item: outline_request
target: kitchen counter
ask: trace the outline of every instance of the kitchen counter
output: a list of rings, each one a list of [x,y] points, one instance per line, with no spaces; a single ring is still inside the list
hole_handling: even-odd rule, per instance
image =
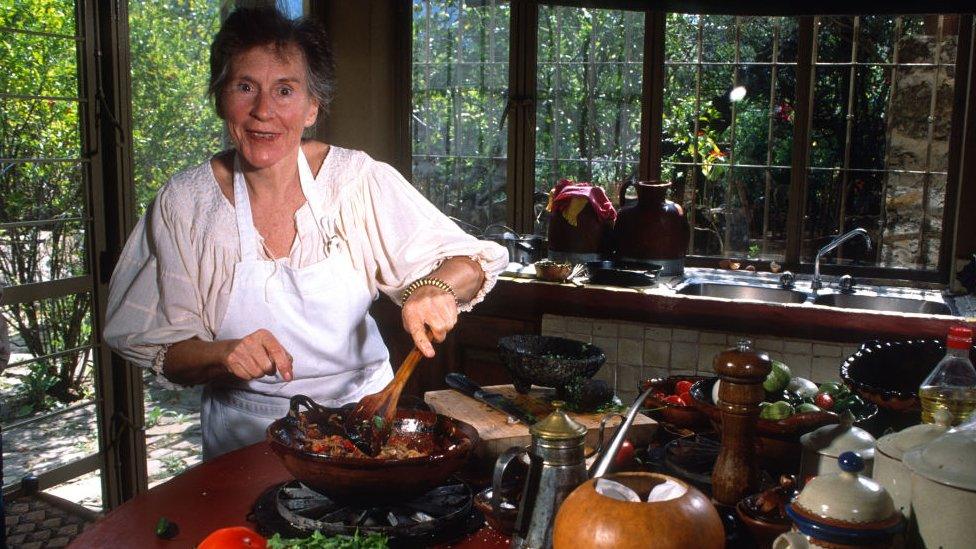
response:
[[[858,294],[917,299],[948,303],[967,316],[957,316],[848,309],[803,303],[776,303],[685,295],[678,293],[684,282],[690,279],[719,283],[776,285],[779,276],[768,273],[749,273],[697,268],[687,268],[684,277],[664,278],[649,288],[629,288],[589,285],[580,281],[559,284],[512,276],[503,276],[484,302],[475,309],[478,314],[523,320],[538,320],[544,314],[600,318],[721,330],[733,329],[750,333],[855,343],[874,338],[944,338],[949,326],[963,322],[976,323],[969,299],[946,299],[938,289],[869,285],[858,285]],[[809,292],[809,280],[799,276],[796,289]],[[836,293],[830,289],[820,293]]]
[[[70,548],[98,548],[120,547],[174,549],[194,547],[211,532],[219,528],[233,526],[255,527],[247,518],[259,496],[271,487],[292,478],[265,441],[223,455],[199,465],[135,497],[107,514],[88,528],[71,543]],[[508,540],[485,526],[450,546],[459,549],[499,549],[508,547]],[[164,516],[179,525],[179,534],[172,540],[159,539],[154,532],[156,522]]]

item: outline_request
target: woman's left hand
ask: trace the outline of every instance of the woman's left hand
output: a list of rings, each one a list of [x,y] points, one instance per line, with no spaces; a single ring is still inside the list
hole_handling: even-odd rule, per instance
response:
[[[435,354],[432,342],[442,342],[446,338],[447,334],[457,324],[458,310],[455,295],[433,286],[422,286],[413,292],[402,307],[402,316],[404,329],[410,334],[417,348],[428,358],[432,358]],[[433,341],[427,337],[425,327],[429,327]]]

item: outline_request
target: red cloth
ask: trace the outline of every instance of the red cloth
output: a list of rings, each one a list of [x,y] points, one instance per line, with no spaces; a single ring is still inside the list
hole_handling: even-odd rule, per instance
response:
[[[555,212],[562,211],[568,207],[572,199],[577,197],[586,198],[601,222],[615,221],[617,213],[603,189],[586,182],[576,182],[566,179],[562,179],[556,185],[550,195],[551,204],[550,211]]]

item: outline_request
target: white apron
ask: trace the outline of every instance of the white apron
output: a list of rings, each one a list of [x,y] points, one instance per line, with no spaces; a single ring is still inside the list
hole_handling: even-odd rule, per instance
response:
[[[227,310],[216,335],[217,340],[241,338],[261,328],[269,330],[293,357],[293,380],[285,383],[278,373],[249,381],[242,380],[213,382],[204,387],[201,414],[204,461],[263,439],[269,423],[287,413],[290,396],[303,393],[324,406],[337,407],[382,389],[393,377],[388,353],[374,321],[367,313],[372,300],[368,289],[346,255],[350,253],[347,243],[328,234],[332,221],[323,217],[321,197],[304,154],[299,146],[298,159],[301,187],[321,235],[327,244],[327,257],[320,262],[299,269],[289,268],[287,259],[263,260],[258,257],[259,240],[253,221],[246,183],[236,159],[234,175],[234,197],[242,260],[236,264]]]

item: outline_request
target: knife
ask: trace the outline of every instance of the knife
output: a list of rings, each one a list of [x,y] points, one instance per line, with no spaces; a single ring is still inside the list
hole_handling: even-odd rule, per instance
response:
[[[500,394],[486,391],[463,374],[455,372],[446,374],[445,381],[449,387],[490,406],[528,425],[536,424],[537,420],[531,413],[524,410],[511,400]]]

